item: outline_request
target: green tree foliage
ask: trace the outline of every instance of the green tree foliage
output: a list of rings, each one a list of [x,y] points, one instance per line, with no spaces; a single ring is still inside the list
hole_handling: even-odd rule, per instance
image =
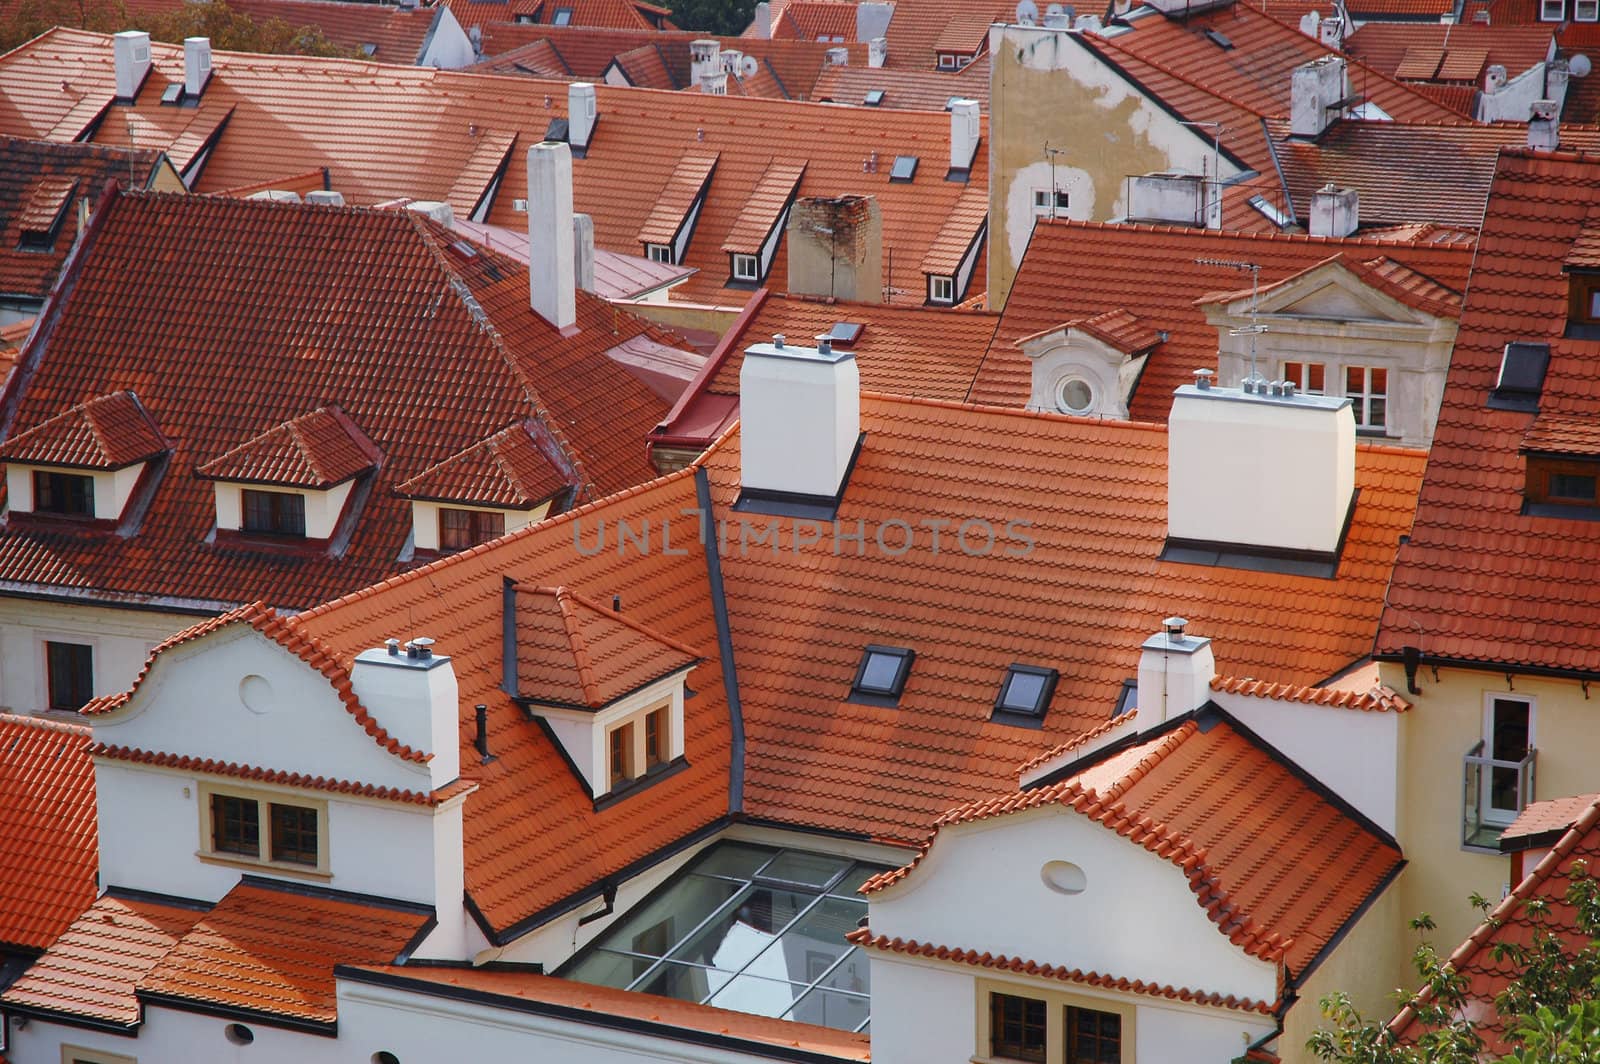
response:
[[[200,0],[175,3],[169,11],[130,16],[122,0],[19,0],[9,17],[0,22],[0,51],[11,49],[58,25],[106,33],[135,28],[149,32],[153,40],[177,43],[190,36],[209,36],[215,49],[259,53],[362,58],[359,52],[339,47],[315,26],[293,26],[277,16],[258,20],[230,8],[225,0]]]
[[[1574,863],[1565,899],[1575,912],[1576,936],[1553,927],[1549,903],[1537,898],[1524,901],[1522,915],[1532,931],[1526,942],[1497,942],[1489,948],[1495,963],[1517,973],[1492,1004],[1506,1029],[1509,1054],[1499,1058],[1501,1064],[1593,1064],[1600,1061],[1600,891],[1600,884],[1580,861]],[[1407,992],[1397,992],[1397,1000],[1416,1008],[1421,1034],[1403,1044],[1380,1022],[1363,1017],[1345,994],[1332,994],[1321,1001],[1323,1014],[1333,1025],[1315,1033],[1307,1046],[1318,1059],[1336,1064],[1481,1064],[1486,1046],[1468,1007],[1469,979],[1452,969],[1424,938],[1412,958],[1427,993],[1425,1001]],[[1413,928],[1424,934],[1435,927],[1426,915],[1412,922]],[[1489,906],[1481,897],[1472,902],[1487,913]]]
[[[122,0],[21,0],[11,7],[8,17],[0,19],[0,51],[7,51],[56,26],[67,26],[99,32],[114,32],[129,28],[130,20]]]
[[[756,0],[675,0],[667,0],[666,6],[670,6],[672,10],[671,20],[682,29],[698,31],[720,36],[736,36],[742,34],[752,21]]]

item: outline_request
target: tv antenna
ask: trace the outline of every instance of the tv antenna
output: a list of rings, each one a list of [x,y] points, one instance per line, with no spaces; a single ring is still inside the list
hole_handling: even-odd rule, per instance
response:
[[[1051,147],[1047,141],[1043,150],[1049,161],[1051,177],[1049,195],[1049,219],[1056,220],[1057,191],[1056,170],[1058,156],[1066,153],[1066,149]]]
[[[1268,327],[1258,321],[1258,309],[1260,264],[1241,261],[1206,258],[1194,259],[1197,264],[1250,272],[1252,279],[1249,325],[1229,329],[1229,336],[1249,336],[1250,371],[1244,382],[1246,392],[1258,392],[1259,386],[1266,383],[1257,371],[1257,336],[1268,331]]]

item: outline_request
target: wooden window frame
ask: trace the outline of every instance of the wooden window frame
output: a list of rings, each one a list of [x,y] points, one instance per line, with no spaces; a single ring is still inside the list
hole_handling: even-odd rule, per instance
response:
[[[1046,999],[1022,993],[1009,993],[993,991],[988,994],[990,1023],[989,1027],[988,1048],[990,1059],[1023,1061],[1032,1064],[1045,1064],[1049,1055],[1049,1022],[1050,1004]],[[1004,1014],[1008,1004],[1020,1004],[1025,1011],[1015,1023],[1019,1037],[1016,1041],[1001,1041],[1002,1036],[1012,1023]],[[1038,1044],[1036,1049],[1026,1043],[1031,1042],[1036,1032]],[[1037,1022],[1030,1014],[1035,1006],[1037,1010]]]
[[[297,794],[230,786],[203,781],[197,786],[201,845],[197,855],[203,861],[237,866],[258,867],[314,878],[326,878],[330,875],[328,805],[324,800],[307,798]],[[218,799],[256,803],[257,846],[255,855],[217,848],[215,805]],[[315,864],[272,857],[277,850],[277,816],[273,807],[285,807],[312,813],[315,817],[317,857]]]
[[[505,535],[505,515],[501,511],[441,506],[438,510],[438,547],[441,552],[454,552],[468,549]],[[447,521],[466,518],[465,530],[452,529],[447,532]]]
[[[1563,458],[1529,455],[1526,460],[1525,499],[1529,504],[1564,507],[1593,508],[1600,506],[1600,459]],[[1552,494],[1551,481],[1557,476],[1581,476],[1595,478],[1597,493],[1587,499]]]
[[[36,469],[32,471],[32,512],[57,517],[81,519],[93,519],[95,515],[94,477],[89,474],[58,470]],[[57,495],[70,505],[58,506]],[[68,482],[74,482],[74,489],[67,489]]]
[[[243,535],[291,539],[306,539],[306,497],[299,492],[274,490],[261,488],[240,488],[240,528]],[[255,500],[267,507],[270,527],[252,527],[252,504]]]
[[[669,245],[646,243],[646,256],[649,261],[664,264],[675,264],[673,260],[672,249]]]
[[[74,1045],[64,1044],[60,1046],[61,1064],[139,1064],[136,1057]]]
[[[976,1064],[1010,1064],[1024,1059],[993,1054],[991,996],[999,994],[1046,1001],[1047,1034],[1044,1064],[1072,1064],[1069,1054],[1071,1038],[1067,1026],[1070,1009],[1084,1009],[1117,1015],[1120,1021],[1120,1053],[1123,1064],[1133,1064],[1137,1061],[1136,1030],[1136,1004],[1115,996],[1101,996],[1023,983],[981,978],[976,981],[975,1003],[977,1024],[975,1051],[971,1059]]]
[[[1596,293],[1600,293],[1600,273],[1574,271],[1568,274],[1569,288],[1568,320],[1572,323],[1582,325],[1600,325],[1600,315],[1593,313]]]
[[[45,666],[46,706],[51,710],[66,712],[75,712],[94,697],[94,643],[81,643],[59,639],[44,639],[43,644]],[[69,690],[58,700],[54,655],[56,647],[71,648],[70,653],[76,656],[80,650],[87,659],[86,675],[73,677],[68,684]]]
[[[670,762],[671,740],[670,705],[662,705],[646,712],[642,720],[644,747],[643,765],[646,773]]]
[[[638,755],[634,748],[635,736],[635,718],[629,718],[609,728],[606,733],[606,751],[607,791],[614,791],[627,785],[643,775],[638,770]]]

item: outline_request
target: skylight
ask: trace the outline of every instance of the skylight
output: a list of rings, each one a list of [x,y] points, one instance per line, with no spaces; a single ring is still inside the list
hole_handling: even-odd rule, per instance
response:
[[[901,696],[915,656],[914,651],[905,648],[869,645],[865,649],[851,691],[851,700],[876,704],[894,705]]]
[[[993,719],[1005,722],[1035,724],[1042,720],[1048,708],[1058,677],[1057,670],[1019,664],[1011,664],[1002,679],[994,708]]]
[[[875,89],[866,92],[863,102],[865,106],[877,107],[881,105],[885,96],[885,91]]]
[[[859,338],[864,329],[864,324],[853,322],[836,322],[832,326],[826,335],[834,347],[847,347],[853,345]]]
[[[569,138],[569,122],[567,118],[554,118],[549,123],[544,138],[545,142],[567,142]]]
[[[1537,410],[1550,357],[1549,344],[1539,343],[1513,342],[1505,345],[1499,376],[1486,404],[1489,408],[1528,411]]]
[[[894,182],[909,182],[913,180],[920,160],[917,156],[896,156],[889,179]]]
[[[870,1020],[870,974],[868,956],[843,938],[863,922],[868,908],[855,889],[884,868],[830,855],[733,842],[716,844],[581,951],[556,974],[566,978],[844,1030],[862,1031]]]
[[[1233,42],[1227,37],[1214,29],[1208,28],[1203,31],[1205,37],[1221,49],[1226,50],[1231,50],[1234,46]]]

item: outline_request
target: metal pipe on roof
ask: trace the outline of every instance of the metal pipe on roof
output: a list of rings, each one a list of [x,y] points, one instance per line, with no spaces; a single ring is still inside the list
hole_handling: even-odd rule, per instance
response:
[[[721,668],[730,717],[730,758],[729,813],[742,813],[746,744],[741,702],[716,535],[716,530],[708,477],[703,464],[695,468],[695,481],[700,523],[700,537],[706,560]]]

